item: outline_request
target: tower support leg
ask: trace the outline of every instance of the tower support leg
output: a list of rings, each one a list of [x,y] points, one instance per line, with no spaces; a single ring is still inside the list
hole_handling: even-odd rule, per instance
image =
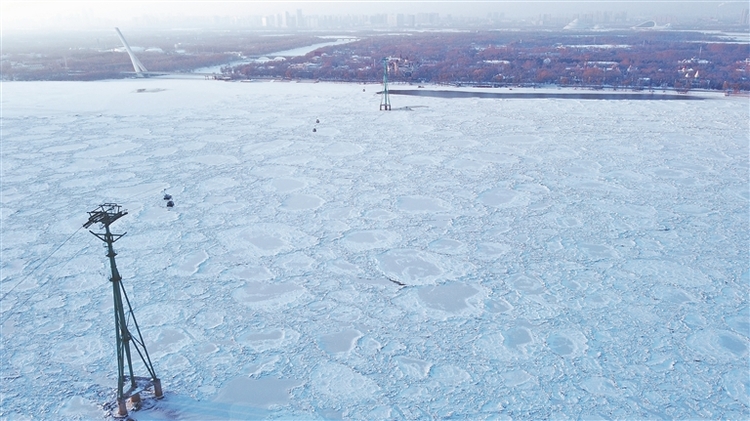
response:
[[[126,403],[126,399],[122,398],[118,398],[117,400],[118,410],[117,416],[120,417],[126,417],[128,414]]]
[[[153,378],[154,396],[157,398],[162,398],[163,396],[162,388],[160,379],[156,378],[154,380]]]
[[[135,393],[137,394],[133,394],[130,398],[130,401],[133,409],[136,410],[140,408],[141,402],[141,397],[139,393]]]

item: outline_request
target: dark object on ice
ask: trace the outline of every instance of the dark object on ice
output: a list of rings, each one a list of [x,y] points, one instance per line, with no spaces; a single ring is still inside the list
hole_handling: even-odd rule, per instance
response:
[[[316,128],[313,128],[313,132],[316,132],[317,131]]]
[[[402,287],[408,286],[406,284],[390,277],[386,277],[389,281]]]
[[[169,209],[170,208],[174,207],[174,202],[171,200],[169,200],[166,205]]]
[[[316,123],[320,123],[320,120],[318,119],[316,119]]]
[[[164,200],[168,200],[172,199],[172,196],[169,194],[165,194],[163,198]]]

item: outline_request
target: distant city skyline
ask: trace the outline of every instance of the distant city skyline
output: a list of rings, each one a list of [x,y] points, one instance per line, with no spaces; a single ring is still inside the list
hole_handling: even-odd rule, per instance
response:
[[[11,0],[0,3],[3,31],[74,29],[99,29],[119,25],[135,24],[143,26],[168,22],[172,25],[191,24],[202,19],[207,20],[226,17],[239,18],[255,16],[272,16],[289,13],[293,15],[357,15],[439,13],[443,18],[449,15],[456,17],[471,17],[502,16],[509,19],[531,18],[541,14],[559,17],[598,12],[627,13],[629,18],[653,19],[660,16],[719,18],[737,16],[738,20],[744,9],[748,8],[748,1],[722,1],[718,0],[688,1],[555,1],[535,0],[471,1],[467,0],[437,1],[391,1],[387,0],[351,1],[218,1],[203,0],[195,1],[57,1]]]

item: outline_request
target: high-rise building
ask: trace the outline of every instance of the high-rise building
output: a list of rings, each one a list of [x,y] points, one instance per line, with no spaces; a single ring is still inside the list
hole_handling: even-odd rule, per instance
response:
[[[292,15],[287,11],[285,14],[284,27],[291,28],[296,26],[295,17]]]
[[[403,27],[405,23],[405,15],[403,14],[389,14],[388,17],[388,25],[390,26],[399,27]]]

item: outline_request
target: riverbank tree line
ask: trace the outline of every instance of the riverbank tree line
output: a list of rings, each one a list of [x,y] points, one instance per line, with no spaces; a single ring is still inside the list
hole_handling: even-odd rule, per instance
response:
[[[496,86],[543,85],[606,87],[629,89],[678,89],[750,90],[750,46],[746,43],[728,40],[715,33],[676,31],[615,31],[606,32],[488,31],[365,33],[356,34],[357,41],[317,49],[303,56],[279,58],[272,53],[331,40],[312,33],[279,34],[248,32],[217,32],[206,33],[172,32],[133,36],[129,44],[150,46],[135,53],[149,71],[184,72],[204,67],[222,65],[223,79],[260,79],[264,78],[376,83],[382,80],[384,58],[388,67],[389,79],[395,83],[471,84]],[[52,43],[29,42],[16,48],[9,42],[2,58],[3,80],[86,80],[127,77],[133,70],[128,56],[109,33],[107,40],[87,38],[75,48],[67,47],[63,37]]]
[[[234,78],[262,78],[311,79],[360,82],[376,82],[382,79],[383,71],[382,59],[386,59],[391,81],[408,83],[483,84],[495,86],[544,84],[642,89],[670,88],[685,90],[698,88],[749,90],[750,52],[745,44],[710,38],[703,34],[659,32],[573,34],[561,33],[503,33],[488,31],[460,33],[418,33],[368,37],[353,43],[319,49],[305,56],[282,60],[249,63],[224,69]]]

